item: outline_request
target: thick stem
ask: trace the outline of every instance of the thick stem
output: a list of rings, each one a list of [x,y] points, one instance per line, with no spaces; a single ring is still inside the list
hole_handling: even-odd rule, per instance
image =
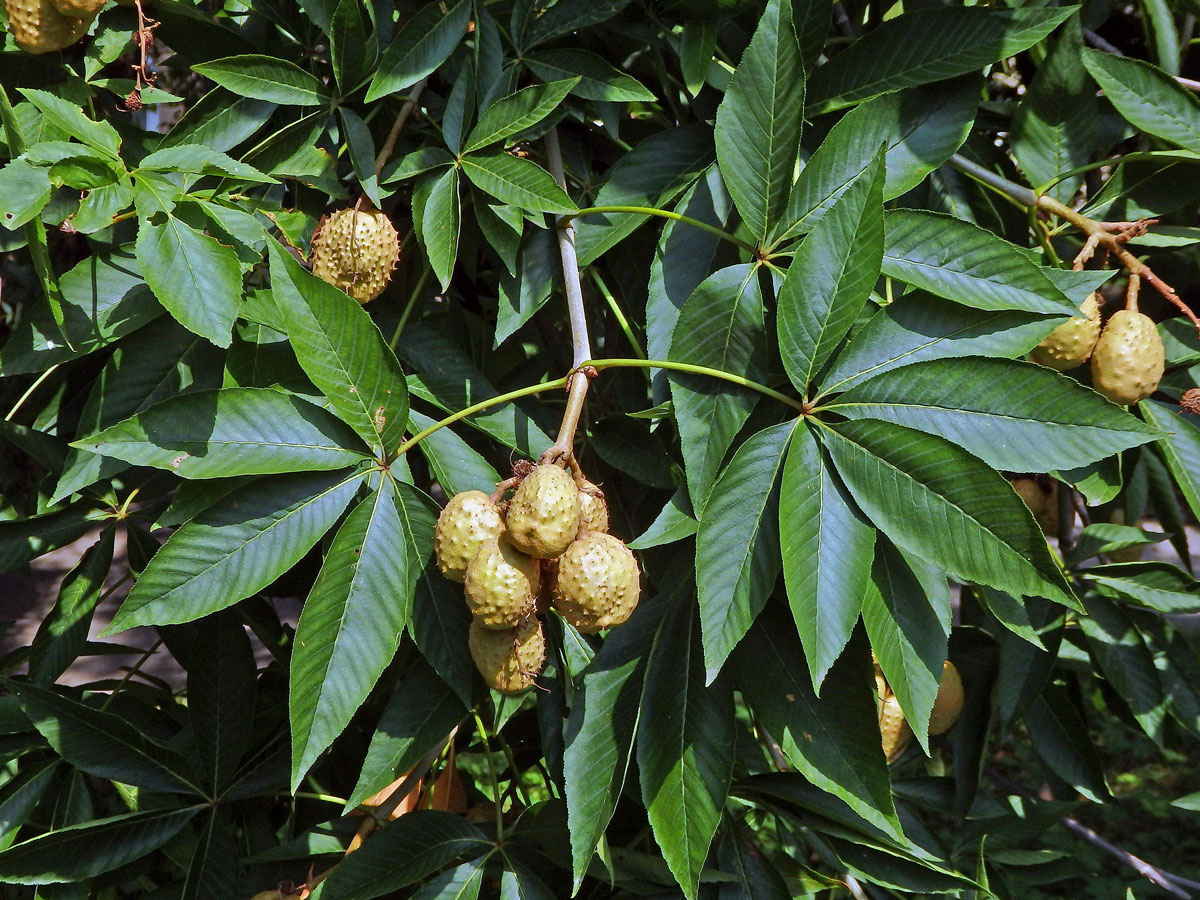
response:
[[[573,371],[569,376],[569,394],[567,406],[556,442],[542,455],[541,462],[562,462],[573,455],[574,438],[589,385],[589,378],[580,368],[592,354],[575,245],[575,229],[572,218],[560,215],[557,220],[558,240],[572,340]],[[552,176],[563,190],[568,190],[558,134],[556,126],[546,136],[547,159]]]

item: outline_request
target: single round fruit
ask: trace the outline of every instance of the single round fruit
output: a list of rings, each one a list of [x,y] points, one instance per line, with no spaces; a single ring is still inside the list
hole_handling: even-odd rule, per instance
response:
[[[535,558],[548,559],[560,556],[575,538],[579,530],[580,508],[579,492],[573,479],[565,470],[553,465],[540,465],[521,481],[511,500],[506,516],[509,538],[517,549]]]
[[[4,0],[10,29],[19,48],[29,53],[38,54],[60,50],[73,44],[86,34],[94,18],[94,14],[83,16],[65,15],[59,11],[51,0]]]
[[[943,734],[953,726],[961,714],[964,703],[963,685],[960,674],[952,662],[945,660],[938,690],[932,711],[929,726],[929,735],[934,736]]]
[[[1076,368],[1084,364],[1092,354],[1101,331],[1101,320],[1099,296],[1093,291],[1080,306],[1087,318],[1074,318],[1053,330],[1030,354],[1032,361],[1062,371]]]
[[[1155,323],[1147,316],[1134,310],[1120,310],[1111,317],[1100,336],[1093,353],[1091,366],[1094,387],[1111,401],[1123,405],[1134,404],[1154,393],[1164,373],[1165,351]]]
[[[464,582],[468,607],[479,624],[486,628],[503,629],[515,627],[535,613],[534,604],[541,584],[537,562],[513,548],[504,537],[485,539],[467,567]]]
[[[1030,510],[1037,517],[1045,512],[1047,504],[1047,496],[1037,481],[1031,478],[1018,478],[1011,481],[1012,486]]]
[[[397,232],[388,217],[367,203],[360,209],[348,208],[337,211],[323,218],[313,236],[311,257],[313,274],[341,289],[363,305],[384,291],[399,257],[400,244]]]
[[[875,673],[875,678],[877,709],[877,715],[882,715],[884,702],[891,692],[888,684],[881,672],[877,670]]]
[[[609,522],[608,509],[603,491],[596,484],[585,480],[579,491],[580,511],[579,531],[608,532]]]
[[[477,490],[458,493],[451,499],[440,513],[435,530],[435,550],[439,568],[446,577],[454,581],[463,582],[468,565],[485,540],[497,538],[504,533],[505,526],[499,510],[487,494]]]
[[[473,619],[469,629],[468,644],[473,661],[484,679],[492,689],[505,694],[519,693],[532,687],[543,666],[545,657],[545,643],[540,620],[531,618],[516,628],[499,631],[486,628]]]
[[[903,714],[898,699],[893,695],[889,695],[883,702],[882,710],[879,715],[879,724],[882,740],[882,746],[886,759],[889,764],[897,760],[903,753],[913,738],[913,733]]]
[[[640,593],[640,574],[635,555],[618,539],[605,533],[585,531],[580,538],[572,543],[558,560],[558,570],[555,582],[555,607],[567,622],[583,633],[593,633],[625,623],[636,607]]]

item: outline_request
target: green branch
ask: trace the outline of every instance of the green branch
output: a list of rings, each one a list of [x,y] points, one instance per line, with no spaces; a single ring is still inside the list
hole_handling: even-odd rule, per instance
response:
[[[583,365],[600,371],[610,368],[659,368],[717,378],[756,391],[779,401],[803,413],[805,408],[801,401],[739,375],[708,367],[690,364],[659,360],[623,359],[601,359],[587,361]]]
[[[568,218],[577,218],[594,214],[615,213],[625,213],[659,217],[683,223],[706,232],[731,243],[756,256],[759,252],[755,246],[717,227],[696,219],[671,211],[648,207],[616,205],[618,206],[600,206],[583,208],[573,214]]]

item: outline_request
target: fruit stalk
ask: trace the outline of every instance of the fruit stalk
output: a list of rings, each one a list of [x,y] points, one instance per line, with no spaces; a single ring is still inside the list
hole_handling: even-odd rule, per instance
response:
[[[572,339],[573,371],[569,376],[569,393],[567,406],[556,441],[542,456],[542,462],[565,461],[573,454],[574,437],[589,385],[589,376],[580,368],[592,355],[575,245],[575,228],[571,216],[558,216],[557,221],[559,246]],[[551,174],[562,189],[568,190],[557,128],[552,128],[546,136],[547,158]]]
[[[947,161],[950,166],[992,188],[1019,205],[1028,209],[1034,209],[1055,215],[1072,224],[1086,235],[1085,251],[1100,247],[1118,259],[1131,275],[1136,275],[1150,283],[1163,297],[1179,309],[1200,332],[1200,319],[1179,297],[1172,287],[1165,283],[1146,265],[1124,246],[1131,235],[1130,228],[1113,228],[1114,223],[1101,222],[1087,217],[1045,194],[1041,194],[1013,182],[958,154],[954,154]]]

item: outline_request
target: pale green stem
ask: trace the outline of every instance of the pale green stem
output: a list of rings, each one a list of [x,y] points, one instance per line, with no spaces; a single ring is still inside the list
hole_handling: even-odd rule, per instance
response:
[[[659,368],[712,377],[736,384],[756,391],[779,401],[803,413],[805,408],[802,402],[759,383],[735,374],[703,366],[660,360],[618,359],[587,360],[583,365],[600,371],[610,368]]]
[[[634,351],[640,357],[645,358],[646,352],[637,338],[628,320],[624,314],[617,301],[595,268],[589,268],[589,273],[597,288],[604,297],[609,307]]]
[[[424,266],[421,273],[397,324],[389,343],[390,347],[394,351],[404,328],[428,279],[431,269]]]
[[[459,411],[415,434],[398,447],[395,456],[400,456],[435,432],[475,413],[522,397],[566,386],[568,375],[553,381],[540,383],[506,393],[478,403]]]
[[[572,214],[571,219],[595,214],[614,213],[636,214],[659,217],[676,221],[707,232],[723,240],[733,243],[752,254],[758,255],[757,248],[745,241],[719,228],[699,220],[671,211],[648,207],[616,205],[612,206],[600,206],[583,208]]]
[[[1040,195],[1045,193],[1060,182],[1084,173],[1107,166],[1116,165],[1127,162],[1153,161],[1174,162],[1189,164],[1200,164],[1200,158],[1190,158],[1174,156],[1172,151],[1163,152],[1147,151],[1129,153],[1120,157],[1109,158],[1083,165],[1060,174],[1036,188],[1036,193]]]
[[[503,823],[502,798],[499,784],[499,780],[492,757],[492,752],[487,730],[477,710],[473,710],[474,719],[482,741],[484,745],[485,756],[492,781],[495,807],[495,823],[497,844],[503,840],[504,827]]]
[[[35,380],[16,402],[4,418],[4,421],[11,421],[16,414],[24,404],[32,395],[59,366],[59,364],[52,365]]]

